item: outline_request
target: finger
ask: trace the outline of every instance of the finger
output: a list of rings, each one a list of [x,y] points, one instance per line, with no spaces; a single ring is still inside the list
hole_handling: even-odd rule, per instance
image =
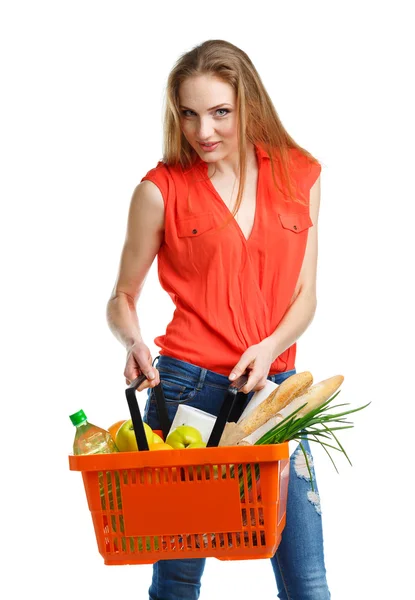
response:
[[[152,369],[151,367],[146,370],[143,370],[143,373],[146,375],[147,379],[151,381],[155,379],[156,378],[156,374],[153,368]]]
[[[141,355],[140,357],[140,353],[135,354],[133,350],[133,356],[138,365],[140,373],[144,374],[149,381],[153,381],[156,377],[156,369],[152,365],[152,361],[151,357],[147,358],[144,361]]]
[[[230,376],[229,374],[229,379],[232,381],[236,379],[245,373],[245,372],[252,361],[252,358],[248,355],[242,355],[241,359],[239,361],[234,367],[232,370]]]
[[[151,380],[147,379],[144,380],[137,389],[138,392],[142,391],[149,388],[153,388],[160,383],[160,380],[158,370],[154,373],[154,379]]]
[[[250,393],[255,387],[256,389],[262,378],[261,374],[258,373],[253,370],[252,370],[245,385],[241,390],[242,392],[247,394]]]

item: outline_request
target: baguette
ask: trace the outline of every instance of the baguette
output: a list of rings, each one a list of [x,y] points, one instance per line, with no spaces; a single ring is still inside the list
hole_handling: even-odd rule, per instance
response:
[[[304,394],[298,396],[289,403],[278,413],[269,419],[266,424],[262,426],[241,440],[241,442],[249,442],[254,444],[257,440],[300,407],[306,404],[295,416],[295,419],[303,417],[312,410],[320,406],[330,398],[337,390],[344,381],[344,376],[338,375],[322,381],[309,388]]]
[[[262,403],[253,410],[243,419],[237,423],[227,423],[218,446],[224,446],[235,445],[244,438],[260,427],[289,403],[298,396],[302,395],[305,391],[313,383],[313,378],[311,372],[304,372],[294,374],[288,378],[275,389],[271,393]]]
[[[296,398],[291,409],[291,404],[286,408],[291,410],[284,416],[287,416],[297,408],[301,406],[305,403],[307,403],[302,410],[297,413],[296,418],[300,418],[304,416],[312,410],[320,406],[330,398],[338,389],[344,381],[344,377],[341,375],[337,375],[320,382],[313,386],[304,394]]]

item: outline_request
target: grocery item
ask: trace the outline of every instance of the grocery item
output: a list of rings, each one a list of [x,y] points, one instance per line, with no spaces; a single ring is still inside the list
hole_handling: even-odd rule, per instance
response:
[[[313,378],[311,372],[297,373],[288,378],[275,389],[271,393],[268,397],[245,417],[237,423],[228,423],[225,428],[219,444],[220,446],[235,445],[240,441],[260,427],[289,403],[298,396],[304,393],[307,388],[312,384]]]
[[[278,384],[274,383],[273,381],[267,380],[264,387],[260,390],[255,391],[252,397],[249,402],[248,402],[239,419],[241,421],[253,410],[258,406],[274,392],[278,388]]]
[[[173,450],[173,447],[166,443],[163,442],[159,443],[161,442],[154,443],[154,442],[149,444],[149,449],[150,451],[169,450]]]
[[[253,444],[258,440],[266,433],[277,425],[296,410],[298,411],[295,415],[296,420],[304,416],[314,409],[320,406],[330,398],[338,389],[344,381],[344,376],[338,375],[322,381],[308,388],[306,392],[296,397],[292,400],[276,414],[271,417],[268,421],[243,439],[245,441]]]
[[[128,419],[118,430],[116,436],[116,444],[120,452],[133,451],[138,451],[138,447],[133,425],[132,419]],[[152,429],[148,424],[143,422],[145,432],[147,441],[148,444],[152,444],[154,435]]]
[[[118,452],[117,447],[109,432],[87,421],[87,418],[83,410],[81,410],[69,416],[74,426],[75,424],[76,430],[73,445],[73,451],[74,455],[106,453]]]
[[[112,437],[115,443],[116,439],[116,435],[121,425],[122,425],[125,423],[125,419],[123,420],[121,420],[114,423],[109,427],[108,426],[108,430]]]
[[[203,441],[207,443],[216,421],[216,416],[210,414],[197,408],[183,404],[179,404],[178,408],[175,415],[168,433],[173,432],[178,427],[182,425],[189,425],[196,428],[201,433]]]
[[[201,434],[197,429],[191,426],[183,425],[178,427],[174,430],[167,436],[166,443],[176,449],[183,449],[189,446],[191,444],[203,442]]]
[[[163,444],[164,442],[163,438],[153,431],[153,439],[152,444]]]
[[[200,441],[202,442],[194,442],[186,446],[188,447],[185,448],[189,449],[194,448],[203,448],[207,446],[206,442]]]

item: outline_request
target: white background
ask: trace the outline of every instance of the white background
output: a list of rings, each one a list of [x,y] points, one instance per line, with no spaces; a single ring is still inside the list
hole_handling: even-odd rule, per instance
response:
[[[288,132],[322,162],[317,315],[298,345],[297,371],[310,370],[316,382],[341,372],[345,377],[340,399],[357,406],[372,400],[371,406],[354,417],[355,428],[341,437],[354,465],[339,457],[337,475],[325,454],[315,450],[316,468],[322,500],[327,572],[333,600],[408,598],[413,585],[410,552],[403,547],[413,539],[413,453],[410,445],[413,417],[412,360],[413,318],[412,266],[414,145],[413,38],[408,2],[265,2],[155,3],[90,1],[3,2],[0,14],[1,94],[1,152],[2,366],[2,517],[1,521],[2,585],[11,584],[6,597],[76,598],[147,598],[151,566],[106,567],[98,552],[80,475],[67,469],[74,431],[67,415],[83,408],[92,422],[105,427],[128,416],[123,375],[125,352],[106,326],[105,308],[116,278],[132,190],[161,157],[163,97],[167,75],[179,55],[206,39],[227,39],[250,55]],[[276,589],[269,560],[228,562],[208,559],[200,598],[275,599]],[[142,332],[155,357],[154,337],[163,332],[172,315],[172,303],[159,286],[154,263],[138,306]]]

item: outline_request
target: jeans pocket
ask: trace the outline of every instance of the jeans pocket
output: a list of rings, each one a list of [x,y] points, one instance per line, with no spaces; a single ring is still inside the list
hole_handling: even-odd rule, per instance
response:
[[[167,405],[172,404],[181,404],[192,401],[198,393],[195,382],[182,376],[178,376],[164,371],[160,371],[160,380],[165,400]],[[151,403],[156,403],[154,391],[153,389],[151,392]]]

